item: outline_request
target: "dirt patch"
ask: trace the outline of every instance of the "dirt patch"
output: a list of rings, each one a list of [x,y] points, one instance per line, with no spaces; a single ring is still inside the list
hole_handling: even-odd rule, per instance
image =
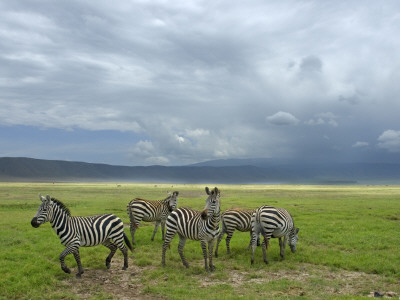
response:
[[[234,270],[230,271],[226,278],[219,279],[218,274],[214,273],[207,276],[203,274],[193,275],[192,279],[198,282],[198,286],[202,288],[222,284],[228,284],[239,291],[250,285],[261,285],[272,282],[286,280],[292,283],[285,290],[276,290],[269,293],[270,297],[289,296],[304,296],[317,299],[322,297],[349,296],[361,296],[374,297],[376,291],[384,298],[396,299],[400,296],[399,282],[386,281],[384,276],[344,270],[333,270],[328,267],[305,264],[301,264],[292,270],[285,270],[271,271],[267,270],[247,271]],[[89,299],[95,296],[111,296],[115,299],[168,299],[164,297],[147,293],[146,288],[148,284],[143,277],[142,272],[156,268],[153,266],[141,267],[131,264],[127,270],[123,271],[120,267],[123,263],[122,258],[115,258],[110,269],[86,269],[81,279],[76,279],[73,275],[64,282],[73,293],[82,299]],[[317,287],[321,286],[322,290]]]
[[[322,266],[316,266],[309,264],[301,264],[296,270],[284,270],[274,271],[262,270],[254,272],[238,271],[231,271],[227,280],[218,280],[210,276],[202,279],[201,286],[205,287],[220,284],[229,284],[234,288],[239,288],[245,284],[263,284],[275,281],[286,280],[297,283],[297,286],[291,286],[284,291],[271,292],[271,296],[289,295],[294,296],[303,296],[305,295],[318,298],[318,289],[314,292],[309,292],[315,289],[319,282],[323,282],[325,296],[342,296],[346,295],[359,296],[367,296],[372,297],[376,296],[375,292],[377,292],[384,298],[396,298],[400,296],[399,283],[395,283],[387,282],[384,277],[377,275],[351,271],[341,270],[331,270],[330,268]]]
[[[76,279],[74,275],[73,275],[64,282],[75,295],[82,299],[90,299],[97,295],[112,295],[113,299],[119,299],[123,300],[134,299],[167,299],[165,298],[146,294],[144,290],[145,286],[141,280],[143,271],[150,268],[143,268],[131,264],[127,270],[125,271],[120,268],[123,264],[123,259],[115,258],[112,262],[111,268],[109,270],[105,269],[86,269],[81,279]]]

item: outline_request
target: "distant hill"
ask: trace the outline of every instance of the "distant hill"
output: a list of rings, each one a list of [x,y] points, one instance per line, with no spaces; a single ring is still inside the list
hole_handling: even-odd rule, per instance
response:
[[[143,182],[155,182],[235,184],[290,183],[329,184],[400,184],[400,164],[364,164],[360,163],[336,164],[304,164],[267,159],[221,160],[210,161],[186,166],[117,166],[113,165],[38,159],[26,158],[18,158],[2,157],[0,161],[0,181],[120,181]]]

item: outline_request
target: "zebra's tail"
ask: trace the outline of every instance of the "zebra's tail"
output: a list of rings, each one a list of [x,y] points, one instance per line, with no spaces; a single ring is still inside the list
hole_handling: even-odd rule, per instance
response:
[[[130,241],[124,231],[123,235],[125,243],[130,250],[132,253],[133,251],[133,249],[131,244]]]

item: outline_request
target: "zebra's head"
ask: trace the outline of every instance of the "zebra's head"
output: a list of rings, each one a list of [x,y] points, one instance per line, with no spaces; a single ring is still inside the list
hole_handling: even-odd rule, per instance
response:
[[[298,240],[298,236],[299,228],[297,228],[293,227],[293,230],[290,231],[289,236],[288,243],[293,253],[296,252],[296,248]]]
[[[213,216],[220,216],[220,192],[216,186],[211,192],[207,186],[205,190],[208,195],[209,195],[207,199],[206,200],[206,205],[202,213],[202,217],[203,219],[210,218]]]
[[[167,199],[168,201],[168,210],[171,212],[175,210],[176,210],[177,206],[178,197],[179,193],[178,191],[174,191],[172,194],[171,193]]]
[[[45,197],[39,194],[39,197],[42,202],[39,207],[35,215],[31,221],[31,225],[35,228],[37,228],[42,224],[43,224],[48,221],[49,215],[52,205],[52,201],[49,195]]]

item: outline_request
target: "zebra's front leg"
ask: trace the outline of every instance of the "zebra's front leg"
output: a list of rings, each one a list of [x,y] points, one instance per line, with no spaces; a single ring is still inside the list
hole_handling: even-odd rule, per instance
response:
[[[180,235],[179,234],[179,239],[178,252],[181,258],[183,265],[187,268],[189,267],[189,263],[186,260],[183,253],[183,249],[185,245],[186,241],[186,238],[184,236]]]
[[[203,253],[205,269],[208,273],[209,270],[207,260],[208,255],[207,250],[207,245],[206,241],[202,240],[201,241],[201,245]]]
[[[210,271],[212,272],[215,271],[216,268],[214,264],[213,266],[213,257],[212,259],[213,253],[213,246],[216,239],[214,239],[208,242],[208,246],[209,262]]]
[[[257,234],[252,231],[251,234],[252,232],[251,245],[252,249],[251,264],[255,263],[254,262],[254,258],[256,247],[257,247],[256,242],[257,238]]]
[[[154,241],[154,238],[160,224],[160,221],[156,221],[155,226],[152,237],[151,236],[151,241]]]
[[[81,278],[81,274],[85,273],[84,272],[82,267],[80,258],[79,249],[74,252],[73,253],[73,254],[78,266],[78,273],[76,274],[76,278],[80,279]]]
[[[72,252],[70,248],[66,248],[60,255],[59,258],[61,265],[61,269],[66,273],[70,274],[71,272],[71,271],[67,266],[65,263],[65,257]]]
[[[162,240],[164,240],[165,236],[165,228],[166,220],[161,220],[162,237]]]
[[[284,260],[285,258],[285,249],[287,240],[287,236],[285,236],[282,242],[282,237],[279,238],[280,252],[281,260]]]

